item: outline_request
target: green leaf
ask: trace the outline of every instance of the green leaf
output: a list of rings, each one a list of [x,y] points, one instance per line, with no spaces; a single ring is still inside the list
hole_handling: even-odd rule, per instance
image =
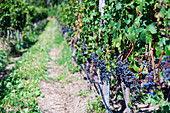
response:
[[[117,10],[121,9],[121,3],[119,2],[117,2],[116,7]]]
[[[166,41],[167,41],[169,40],[165,37],[164,36],[161,40],[160,38],[159,44],[158,42],[159,46],[161,46],[166,45]]]
[[[108,38],[106,34],[104,37],[105,42],[108,43]]]
[[[127,36],[130,41],[134,43],[135,43],[136,39],[136,35],[134,30],[133,27],[129,27]]]
[[[137,67],[136,64],[134,64],[133,69],[137,72],[141,71],[140,70],[140,67]]]
[[[132,104],[130,103],[128,103],[128,107],[131,108],[132,108]]]
[[[168,56],[170,55],[170,45],[166,45],[165,48],[165,55]]]
[[[152,23],[152,25],[151,23],[148,27],[148,29],[152,34],[156,34],[157,32],[156,26]]]
[[[167,18],[170,18],[170,7],[167,12]]]
[[[164,3],[159,13],[158,14],[159,17],[164,17],[164,16],[166,13],[166,9]]]
[[[119,95],[116,97],[122,99],[123,98],[122,95]]]
[[[35,91],[35,95],[38,96],[40,96],[41,92],[39,91]]]
[[[159,56],[160,56],[163,50],[162,49],[160,46],[157,46],[156,49],[156,55]]]
[[[152,41],[152,36],[146,29],[142,31],[140,35],[141,40],[147,43],[151,43]]]
[[[149,96],[149,98],[147,102],[153,104],[151,105],[156,105],[157,103],[158,102],[154,99],[150,97],[152,96]]]
[[[99,48],[96,52],[96,53],[98,56],[99,58],[101,55],[101,49]]]
[[[115,0],[109,0],[109,3],[111,3]]]

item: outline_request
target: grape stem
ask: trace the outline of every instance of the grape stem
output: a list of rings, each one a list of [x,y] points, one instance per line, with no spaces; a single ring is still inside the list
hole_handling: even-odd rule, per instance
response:
[[[114,50],[111,50],[107,52],[105,56],[105,59],[107,63],[107,54],[111,52],[114,52]]]
[[[127,60],[127,59],[131,53],[133,49],[134,45],[132,43],[132,47],[130,51],[126,57],[125,60]]]
[[[154,71],[155,69],[154,61],[153,52],[153,48],[151,48],[151,53],[152,63],[152,67]],[[154,74],[154,79],[156,79],[156,74]]]
[[[143,69],[144,69],[142,65],[141,64],[140,71],[139,75],[141,79],[142,84],[143,83],[142,76],[141,77],[142,73]],[[141,60],[142,63],[143,59],[144,55],[142,55]]]
[[[158,64],[157,68],[158,66],[157,75],[158,81],[161,89],[162,91],[162,86],[159,79],[159,68],[161,60],[164,54],[164,50],[163,50],[159,60]]]

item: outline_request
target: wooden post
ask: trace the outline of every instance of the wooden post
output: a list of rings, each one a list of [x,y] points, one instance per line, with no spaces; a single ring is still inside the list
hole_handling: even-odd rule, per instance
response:
[[[130,88],[125,86],[125,85],[122,81],[121,85],[121,89],[122,88],[125,102],[126,106],[127,113],[132,113],[132,110],[129,108],[128,104],[131,104],[130,99]]]
[[[13,30],[10,30],[11,36],[13,41],[14,37]]]
[[[105,0],[99,0],[99,12],[101,12],[101,19],[102,23],[101,21],[100,26],[103,26],[103,21],[102,16],[104,15],[104,11],[103,8],[105,5]],[[101,38],[101,31],[99,31],[99,38]]]
[[[22,39],[22,27],[19,31],[19,41],[23,40]]]
[[[67,31],[65,32],[64,30],[64,40],[68,39],[67,38]]]
[[[101,81],[101,85],[103,96],[108,107],[109,107],[110,93],[109,95],[110,87],[110,83],[109,79],[110,81],[109,76],[107,76],[107,78],[105,80]],[[100,25],[102,28],[103,24],[103,21],[102,16],[104,15],[104,11],[103,7],[105,6],[105,0],[99,0],[99,10],[101,13],[101,21]],[[99,31],[99,38],[101,38],[101,31]],[[110,111],[107,110],[106,112],[108,113]]]
[[[30,26],[28,24],[27,28],[28,32],[27,31],[27,36],[31,35],[30,34]]]
[[[3,44],[5,44],[6,34],[6,30],[4,30],[3,39]]]
[[[8,29],[7,31],[7,40],[11,39],[10,38],[10,33]]]
[[[17,40],[17,30],[14,30],[13,34],[14,32],[14,40]]]
[[[83,3],[82,2],[82,0],[79,0],[79,4]]]
[[[17,28],[17,34],[16,32],[17,37],[16,35],[18,41],[20,39],[19,34],[19,30]]]
[[[107,78],[105,82],[104,80],[102,85],[101,83],[101,86],[104,98],[107,105],[109,108],[109,99],[110,101],[109,96],[110,98],[109,94],[110,96],[109,91],[110,87],[109,83],[109,79],[107,82]],[[109,112],[107,109],[107,113]],[[107,107],[106,106],[106,108],[107,108]]]

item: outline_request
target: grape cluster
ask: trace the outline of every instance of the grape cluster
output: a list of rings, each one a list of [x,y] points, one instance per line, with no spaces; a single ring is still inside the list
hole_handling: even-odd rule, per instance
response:
[[[152,67],[152,60],[150,57],[149,60],[146,56],[144,59],[144,61],[143,65],[144,63],[143,67],[144,71],[147,71],[144,73],[148,73],[146,74],[141,74],[145,77],[142,78],[143,83],[141,84],[141,88],[145,93],[149,93],[152,97],[154,95],[154,91],[156,87],[156,85],[154,81],[154,76],[156,76],[156,67],[154,70]],[[156,62],[158,62],[157,59]],[[139,63],[142,64],[142,62]]]
[[[73,34],[74,31],[73,31],[71,27],[70,31],[70,35]]]
[[[162,78],[165,79],[162,81],[170,81],[170,59],[169,61],[170,56],[165,56],[163,59],[162,63],[161,61],[161,67],[163,67],[165,68],[161,70],[163,70],[163,74]]]
[[[170,74],[170,66],[169,68],[170,61],[168,60],[169,56],[165,56],[162,60],[162,63],[161,61],[159,66],[158,63],[159,65],[159,60],[161,59],[157,58],[156,58],[154,62],[155,66],[153,69],[152,59],[150,58],[145,57],[143,62],[140,61],[139,63],[140,65],[143,64],[143,69],[145,73],[142,73],[141,75],[142,77],[140,78],[142,82],[140,84],[141,91],[146,92],[144,93],[148,93],[152,96],[154,96],[155,93],[156,95],[156,91],[161,89],[161,88],[166,86],[170,87],[167,85],[170,79],[169,80]],[[158,80],[158,76],[159,74],[159,78]]]
[[[69,27],[66,27],[65,25],[64,32],[68,32],[69,31]]]
[[[123,81],[127,88],[128,87],[129,87],[133,97],[136,97],[131,99],[133,100],[134,99],[139,96],[139,86],[140,82],[137,78],[137,77],[129,68],[129,64],[130,64],[128,60],[125,60],[124,62],[120,60],[120,61],[117,62],[117,65],[115,69],[116,75],[116,81],[117,79],[119,86]]]
[[[110,76],[112,75],[112,71],[108,71],[106,67],[105,61],[101,59],[99,61],[97,55],[95,53],[91,53],[91,55],[89,59],[88,60],[89,63],[86,63],[84,66],[86,70],[86,72],[90,74],[90,68],[92,67],[93,69],[91,71],[93,71],[95,77],[95,74],[97,77],[97,69],[99,69],[100,79],[102,84],[105,80],[108,84],[110,81]],[[83,42],[82,44],[84,44]]]
[[[128,71],[129,63],[126,59],[125,65],[122,61],[118,61],[117,64],[116,69],[115,67],[117,78],[117,80],[120,82],[118,83],[125,82],[125,83],[128,87],[130,84],[129,79],[131,79],[131,74],[134,74],[130,71]]]
[[[86,47],[85,42],[82,43],[83,49],[83,50],[87,49],[87,45]],[[84,51],[83,52],[84,54]]]
[[[100,76],[101,82],[102,84],[105,80],[107,83],[110,83],[110,77],[112,74],[112,72],[108,70],[107,69],[105,63],[105,61],[101,59],[100,59],[98,63],[98,65]]]

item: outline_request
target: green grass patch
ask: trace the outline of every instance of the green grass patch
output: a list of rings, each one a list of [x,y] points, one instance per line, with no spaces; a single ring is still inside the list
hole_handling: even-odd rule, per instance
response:
[[[65,42],[62,43],[60,48],[62,48],[61,52],[58,57],[59,57],[56,61],[57,65],[62,66],[60,65],[64,65],[66,69],[70,71],[71,70],[73,70],[73,68],[71,60],[72,56],[72,52],[71,52],[69,47],[67,43]]]
[[[87,95],[92,93],[92,90],[90,90],[85,92],[84,93],[81,89],[78,94],[77,95],[77,96],[81,96],[85,97]]]
[[[68,75],[66,73],[65,75],[61,75],[60,77],[55,78],[55,81],[58,82],[61,80],[62,80],[68,77]]]
[[[64,41],[64,39],[60,31],[59,32],[59,28],[57,27],[57,29],[56,29],[54,34],[55,38],[54,40],[55,46],[56,48],[60,48],[61,45]],[[56,22],[55,25],[56,26],[58,26],[58,24]]]
[[[52,77],[44,76],[44,78],[47,82],[54,81],[54,79]]]
[[[88,102],[86,112],[89,113],[106,113],[106,109],[104,107],[102,100],[103,99],[99,96],[100,97],[96,97],[98,98],[92,101],[88,100]]]
[[[64,65],[67,70],[73,70],[72,66],[73,68],[71,60],[72,56],[72,51],[70,51],[70,47],[68,45],[66,41],[64,41],[64,39],[61,34],[58,28],[57,28],[55,33],[55,37],[56,37],[54,41],[55,45],[54,46],[59,49],[60,47],[61,51],[57,57],[60,57],[55,61],[57,65],[62,66],[60,65]]]
[[[39,36],[39,40],[34,44],[36,45],[31,46],[28,51],[24,53],[19,61],[17,61],[13,72],[4,79],[2,80],[1,78],[0,83],[0,109],[1,113],[11,112],[12,113],[21,113],[19,112],[26,113],[40,113],[37,102],[37,98],[35,97],[42,96],[38,85],[40,82],[40,80],[44,78],[43,75],[47,73],[47,62],[48,62],[50,58],[49,56],[49,52],[53,45],[52,38],[52,33],[53,23],[54,22],[50,21],[47,26],[44,32]]]

